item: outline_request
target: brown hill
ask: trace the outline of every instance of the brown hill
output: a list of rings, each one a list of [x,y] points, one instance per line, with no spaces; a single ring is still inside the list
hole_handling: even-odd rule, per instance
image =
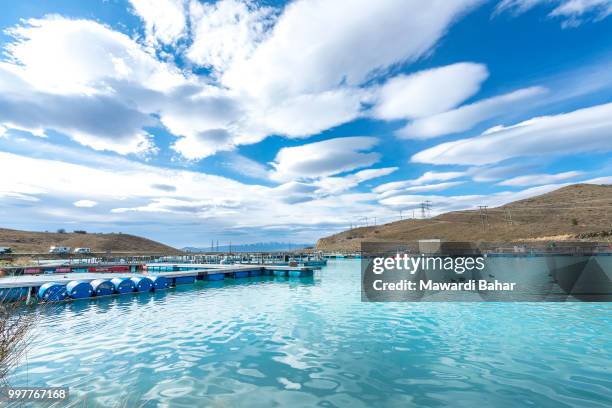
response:
[[[361,241],[410,240],[436,238],[454,241],[478,241],[501,242],[514,241],[580,239],[602,241],[610,241],[612,237],[612,185],[575,184],[538,196],[510,203],[503,206],[487,209],[488,227],[484,227],[479,210],[471,210],[450,212],[428,219],[410,219],[377,226],[356,228],[321,239],[317,242],[317,249],[325,251],[358,251]]]
[[[182,252],[174,248],[158,242],[129,234],[115,233],[104,234],[100,233],[59,233],[23,231],[0,228],[0,246],[11,247],[13,252],[43,253],[48,251],[50,246],[85,247],[90,248],[94,252],[104,252],[108,251],[119,252],[132,252],[177,254]]]

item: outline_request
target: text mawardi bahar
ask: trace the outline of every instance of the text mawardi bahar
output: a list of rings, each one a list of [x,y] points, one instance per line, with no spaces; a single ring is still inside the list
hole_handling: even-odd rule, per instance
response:
[[[454,272],[459,279],[465,272],[482,271],[485,267],[485,259],[481,257],[467,257],[413,256],[397,254],[393,257],[377,257],[372,260],[372,272],[377,275],[381,275],[386,271],[404,271],[413,276],[417,271]],[[382,279],[372,281],[373,289],[377,291],[504,291],[514,291],[516,282],[489,281],[482,279],[471,279],[460,281],[440,282],[429,279],[422,279],[415,281],[407,279],[391,282],[387,282]]]

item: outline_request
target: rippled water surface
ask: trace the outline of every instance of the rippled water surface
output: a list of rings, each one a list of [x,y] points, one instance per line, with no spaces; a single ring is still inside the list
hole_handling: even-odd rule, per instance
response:
[[[612,304],[424,303],[361,303],[359,261],[337,260],[309,279],[266,278],[204,283],[153,294],[75,302],[44,309],[26,362],[13,374],[11,385],[69,386],[73,403],[88,406],[196,407],[203,406],[226,407],[314,406],[331,407],[390,406],[472,407],[483,406],[608,407],[612,405]]]

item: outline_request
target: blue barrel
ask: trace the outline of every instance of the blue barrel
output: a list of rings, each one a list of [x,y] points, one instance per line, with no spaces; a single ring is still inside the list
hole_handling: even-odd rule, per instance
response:
[[[260,276],[261,274],[261,270],[251,270],[253,271],[249,271],[249,275],[252,276]]]
[[[214,274],[209,274],[208,273],[207,278],[209,281],[222,280],[223,280],[225,276],[224,275],[223,273],[218,273]]]
[[[110,280],[98,279],[91,282],[90,283],[94,292],[95,296],[109,296],[114,294],[115,288],[113,284]]]
[[[249,276],[249,272],[247,271],[236,271],[238,272],[234,272],[233,275],[234,278],[246,278]]]
[[[58,283],[51,282],[43,284],[39,289],[38,294],[39,299],[50,302],[55,302],[65,300],[67,296],[66,287]]]
[[[79,299],[88,298],[92,297],[94,293],[92,285],[88,282],[84,281],[70,281],[66,286],[66,291],[69,296],[74,299]]]
[[[147,292],[151,291],[153,284],[152,280],[147,277],[141,276],[135,276],[137,277],[132,277],[131,279],[135,286],[135,290],[138,292]]]
[[[151,278],[154,292],[155,291],[168,289],[169,285],[170,287],[170,282],[166,277],[162,276],[152,276]]]
[[[129,278],[113,278],[111,281],[114,286],[114,292],[120,294],[124,294],[134,292],[135,288],[134,282]]]
[[[273,272],[274,276],[287,276],[287,271],[285,270],[274,270]]]

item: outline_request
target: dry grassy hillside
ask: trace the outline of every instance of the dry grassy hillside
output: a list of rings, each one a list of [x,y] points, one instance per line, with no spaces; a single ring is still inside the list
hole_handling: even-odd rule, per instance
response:
[[[317,243],[317,249],[328,251],[357,251],[361,241],[398,240],[410,240],[436,238],[456,241],[479,240],[494,242],[546,239],[556,240],[567,239],[612,240],[612,186],[578,184],[562,188],[546,194],[510,203],[500,207],[488,209],[488,226],[484,229],[479,210],[449,212],[429,219],[405,220],[377,226],[358,228],[320,239]]]
[[[95,252],[115,251],[116,252],[149,252],[175,254],[181,252],[176,249],[158,242],[129,234],[122,234],[64,233],[34,232],[5,229],[0,228],[0,246],[12,247],[13,252],[47,252],[50,246],[67,246],[72,248],[81,247],[86,247],[90,248]]]

